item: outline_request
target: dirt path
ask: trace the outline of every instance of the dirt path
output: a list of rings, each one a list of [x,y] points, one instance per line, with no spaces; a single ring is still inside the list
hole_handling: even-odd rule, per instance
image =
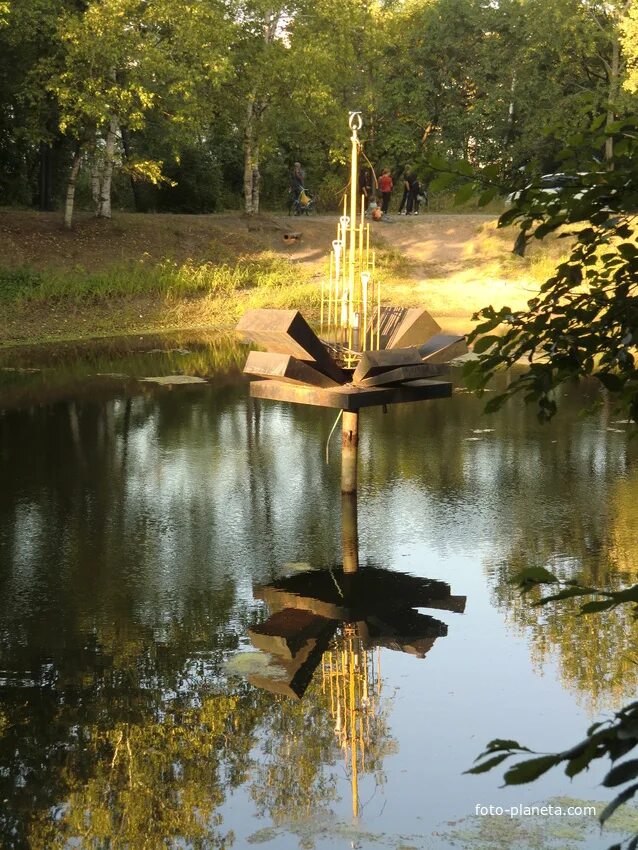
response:
[[[390,222],[373,223],[372,239],[378,245],[387,246],[402,254],[410,262],[403,282],[392,281],[392,301],[407,306],[426,305],[447,331],[466,332],[472,324],[471,316],[482,307],[491,304],[496,307],[507,305],[513,309],[521,309],[538,290],[537,278],[531,270],[536,254],[523,261],[511,254],[514,235],[497,231],[494,216],[475,214],[428,214],[415,217],[392,217]],[[281,248],[281,233],[273,234],[272,248],[303,263],[324,262],[330,241],[334,238],[335,218],[327,217],[290,218],[272,217],[278,227],[302,232],[302,239],[288,248]]]

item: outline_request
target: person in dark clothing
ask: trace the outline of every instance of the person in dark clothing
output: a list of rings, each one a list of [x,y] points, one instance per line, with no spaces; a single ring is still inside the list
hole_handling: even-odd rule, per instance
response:
[[[367,210],[370,203],[374,199],[372,185],[372,175],[369,168],[364,167],[360,170],[359,177],[359,196],[364,195],[364,209]]]
[[[409,187],[407,203],[407,213],[408,215],[412,214],[417,215],[419,214],[419,204],[420,184],[416,174],[411,174],[411,179],[409,182]]]
[[[403,177],[403,194],[398,211],[398,215],[411,213],[411,208],[408,209],[406,206],[408,203],[410,196],[410,188],[415,177],[410,168],[409,167],[405,169]],[[406,207],[405,213],[404,211],[404,207]]]

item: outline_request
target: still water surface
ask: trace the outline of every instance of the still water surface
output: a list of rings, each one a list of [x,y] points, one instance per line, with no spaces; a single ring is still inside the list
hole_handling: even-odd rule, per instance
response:
[[[370,609],[329,625],[311,621],[311,639],[302,645],[301,700],[272,693],[293,676],[289,650],[255,637],[276,608],[269,585],[317,569],[344,593],[338,440],[333,440],[327,465],[324,452],[335,412],[250,400],[240,373],[246,350],[225,339],[140,339],[111,344],[3,353],[0,361],[0,846],[8,848],[294,848],[607,847],[614,835],[600,837],[589,817],[563,822],[473,818],[476,804],[508,807],[567,796],[592,802],[608,799],[594,770],[570,782],[557,770],[535,785],[501,789],[501,773],[462,775],[490,739],[505,736],[546,751],[577,741],[591,718],[622,704],[636,689],[638,640],[626,613],[579,619],[523,601],[508,581],[521,567],[542,564],[564,576],[615,588],[636,578],[638,468],[635,444],[607,405],[589,419],[579,413],[596,391],[589,386],[569,391],[553,424],[539,427],[533,413],[514,403],[491,418],[481,415],[482,403],[461,390],[449,399],[362,413],[358,544],[362,576],[406,574],[448,584],[453,597],[466,597],[465,606],[397,607],[392,583]],[[204,377],[207,383],[172,387],[140,379],[178,373]],[[406,625],[402,639],[387,637],[398,616]]]

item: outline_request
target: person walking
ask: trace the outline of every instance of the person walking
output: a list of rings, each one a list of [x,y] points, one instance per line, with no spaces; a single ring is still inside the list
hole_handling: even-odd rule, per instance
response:
[[[304,188],[305,175],[300,162],[295,162],[292,170],[290,174],[290,190],[293,197],[293,201],[297,201]]]
[[[393,187],[393,181],[388,168],[384,168],[379,179],[379,187],[382,197],[381,211],[383,215],[387,215]]]

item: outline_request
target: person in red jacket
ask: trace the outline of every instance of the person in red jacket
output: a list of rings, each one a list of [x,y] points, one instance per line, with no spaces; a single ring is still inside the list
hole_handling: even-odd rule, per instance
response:
[[[388,213],[389,204],[393,188],[393,181],[388,168],[384,168],[379,179],[379,187],[382,197],[382,203],[381,208],[384,215]]]

